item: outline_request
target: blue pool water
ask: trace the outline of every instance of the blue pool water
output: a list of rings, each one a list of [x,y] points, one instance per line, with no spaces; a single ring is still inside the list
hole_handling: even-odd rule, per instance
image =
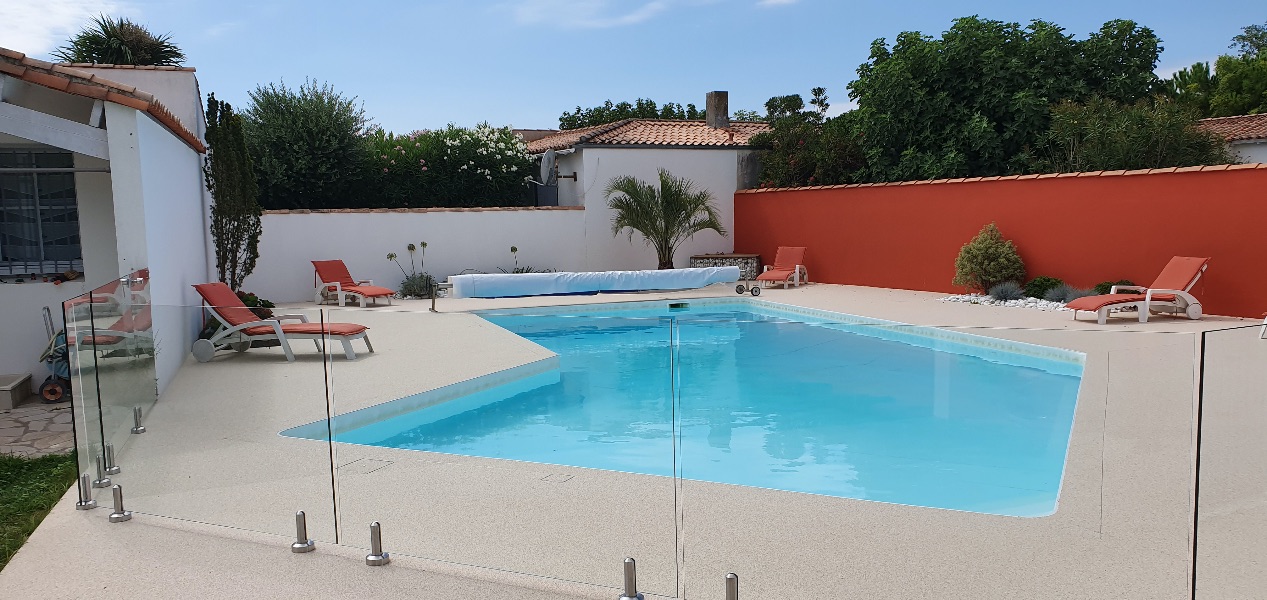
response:
[[[669,310],[664,302],[641,310],[611,309],[564,315],[485,314],[485,319],[558,353],[558,368],[335,434],[340,442],[670,476],[686,479],[1012,516],[1043,516],[1056,509],[1082,368],[1081,354],[1029,346],[1026,354],[1012,353],[995,339],[984,345],[929,337],[922,328],[853,326],[806,318],[760,303],[737,303]]]

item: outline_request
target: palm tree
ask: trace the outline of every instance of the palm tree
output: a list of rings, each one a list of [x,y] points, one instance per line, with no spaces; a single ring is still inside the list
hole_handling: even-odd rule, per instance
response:
[[[92,25],[83,29],[64,45],[53,52],[54,57],[64,62],[131,65],[180,66],[186,56],[171,40],[170,35],[155,36],[144,27],[124,18],[113,19],[102,14],[93,18]]]
[[[674,255],[679,245],[697,232],[711,229],[722,235],[727,235],[712,196],[707,190],[700,190],[688,179],[675,177],[665,169],[659,169],[659,188],[630,176],[615,177],[608,183],[605,192],[609,208],[616,212],[612,220],[612,230],[614,237],[627,228],[631,242],[635,231],[643,236],[647,245],[656,248],[659,269],[672,269]]]

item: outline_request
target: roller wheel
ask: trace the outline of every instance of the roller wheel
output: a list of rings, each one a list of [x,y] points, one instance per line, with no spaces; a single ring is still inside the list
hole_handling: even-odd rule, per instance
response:
[[[67,399],[67,388],[61,380],[51,379],[44,382],[41,386],[39,391],[40,395],[45,403],[56,403],[61,402]]]
[[[215,351],[215,347],[209,340],[203,339],[199,339],[193,343],[191,350],[193,355],[198,362],[203,363],[209,362],[214,357]]]
[[[745,285],[743,284],[738,284],[735,289],[737,294],[741,295],[746,293],[747,289]]]
[[[230,344],[231,348],[239,353],[245,352],[250,349],[252,345],[252,341],[240,341]]]
[[[761,292],[761,288],[758,286],[754,286],[751,288],[751,292],[752,296],[759,296]]]
[[[1185,315],[1186,313],[1187,318],[1194,320],[1199,320],[1202,315],[1202,309],[1200,304],[1191,304],[1186,307]]]

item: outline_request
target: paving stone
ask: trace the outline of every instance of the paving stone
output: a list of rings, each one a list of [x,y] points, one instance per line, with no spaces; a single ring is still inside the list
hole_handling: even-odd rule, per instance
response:
[[[67,423],[51,423],[46,427],[46,431],[53,432],[68,432],[73,430],[73,424]]]
[[[72,415],[68,412],[63,412],[55,415],[52,419],[53,423],[63,424],[64,423],[72,423]]]

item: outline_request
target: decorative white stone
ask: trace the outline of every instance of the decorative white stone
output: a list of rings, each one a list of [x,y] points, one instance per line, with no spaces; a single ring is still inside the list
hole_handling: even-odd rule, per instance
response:
[[[1070,311],[1063,303],[1034,298],[1028,298],[1004,301],[997,300],[987,295],[977,294],[963,294],[945,297],[941,301],[998,306],[1035,309],[1049,311]]]

